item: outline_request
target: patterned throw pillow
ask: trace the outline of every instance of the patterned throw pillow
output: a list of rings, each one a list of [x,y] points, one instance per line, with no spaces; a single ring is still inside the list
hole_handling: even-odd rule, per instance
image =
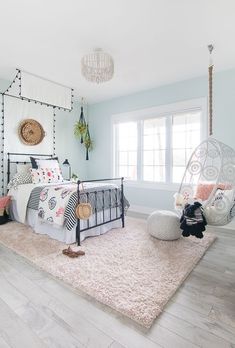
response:
[[[43,168],[33,169],[34,168],[30,169],[31,172],[32,182],[36,184],[41,183],[56,183],[65,181],[63,179],[63,177],[61,171],[59,168]]]
[[[8,184],[7,187],[7,189],[11,189],[12,188],[17,189],[18,185],[25,184],[27,184],[32,183],[32,179],[31,174],[28,170],[28,172],[19,173],[15,174]]]
[[[214,199],[213,203],[212,201],[212,206],[218,205],[223,202],[224,204],[229,206],[234,200],[234,190],[225,190],[217,189]]]

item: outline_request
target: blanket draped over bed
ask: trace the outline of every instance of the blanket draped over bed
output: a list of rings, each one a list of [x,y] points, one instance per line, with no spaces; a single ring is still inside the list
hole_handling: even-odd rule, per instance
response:
[[[77,184],[65,185],[67,186],[62,185],[52,186],[48,186],[44,187],[40,193],[38,211],[38,215],[40,219],[55,225],[59,226],[63,226],[65,219],[64,215],[66,207],[71,196],[77,189]]]
[[[38,212],[39,217],[44,221],[59,226],[65,226],[67,230],[71,230],[76,226],[77,220],[75,213],[78,200],[77,191],[77,184],[68,183],[66,184],[59,184],[47,186],[39,186],[34,188],[31,193],[28,203],[28,208],[39,211]],[[112,184],[98,183],[92,184],[84,183],[84,189],[80,190],[80,202],[88,202],[91,204],[93,213],[112,208],[121,209],[121,191],[117,186]],[[129,206],[129,202],[124,198],[124,206],[126,210]]]

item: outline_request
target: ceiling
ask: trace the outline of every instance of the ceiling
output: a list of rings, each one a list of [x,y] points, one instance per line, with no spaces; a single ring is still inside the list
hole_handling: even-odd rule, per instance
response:
[[[215,47],[214,61],[217,70],[223,70],[235,67],[235,45],[233,44],[235,35],[235,0],[93,0],[14,0],[6,1],[0,0],[0,78],[11,80],[17,67],[59,83],[74,87],[76,96],[84,96],[88,102],[92,103],[128,94],[185,79],[206,74],[208,61],[207,43],[213,43]],[[86,81],[81,75],[80,62],[82,56],[96,47],[101,47],[113,56],[115,64],[115,72],[114,77],[111,81],[98,85]]]

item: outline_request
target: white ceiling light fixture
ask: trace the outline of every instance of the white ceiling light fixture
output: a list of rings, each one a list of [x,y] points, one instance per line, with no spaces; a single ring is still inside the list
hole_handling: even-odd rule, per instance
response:
[[[82,73],[83,75],[88,81],[97,83],[97,84],[111,80],[113,76],[114,72],[114,63],[113,59],[108,53],[104,52],[101,48],[97,48],[91,53],[84,56],[81,61]]]

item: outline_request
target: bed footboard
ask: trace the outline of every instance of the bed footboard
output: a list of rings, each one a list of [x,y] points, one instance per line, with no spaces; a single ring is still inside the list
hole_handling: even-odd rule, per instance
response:
[[[121,178],[103,179],[83,181],[78,180],[77,185],[77,190],[78,204],[80,204],[80,196],[81,192],[80,189],[80,185],[86,183],[96,182],[119,181],[120,183],[120,201],[118,198],[118,188],[114,188],[115,194],[115,202],[113,202],[112,197],[112,189],[108,188],[103,188],[102,190],[98,191],[95,189],[85,193],[87,202],[89,202],[90,195],[93,195],[95,198],[95,207],[93,213],[92,212],[94,219],[94,223],[90,224],[90,219],[86,220],[86,227],[81,228],[81,222],[79,218],[77,219],[76,234],[76,240],[78,245],[80,245],[80,233],[87,230],[118,220],[122,220],[122,227],[126,226],[125,225],[125,217],[124,194],[124,185],[123,183],[124,179],[122,176]],[[98,193],[102,195],[102,200],[101,198],[102,205],[101,209],[97,210],[97,197]],[[98,214],[101,214],[101,221],[98,220]],[[105,203],[105,197],[109,199],[107,207],[107,202]],[[105,211],[107,213],[105,218]],[[108,212],[108,218],[107,214]]]

